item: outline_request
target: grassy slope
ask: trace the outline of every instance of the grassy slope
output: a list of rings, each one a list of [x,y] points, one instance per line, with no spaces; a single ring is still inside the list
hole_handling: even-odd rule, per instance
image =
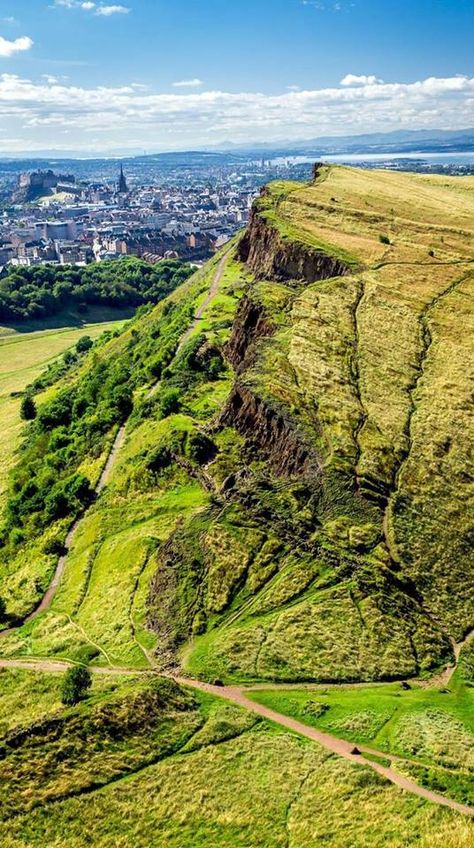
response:
[[[160,421],[159,398],[143,407],[145,388],[139,389],[124,448],[107,489],[88,514],[74,542],[63,582],[50,612],[2,643],[2,654],[45,654],[141,667],[147,664],[147,652],[157,650],[155,662],[175,656],[181,645],[188,669],[203,676],[233,679],[374,677],[389,673],[414,673],[420,660],[428,667],[443,656],[440,632],[387,577],[389,554],[396,555],[392,513],[383,521],[384,509],[346,483],[358,462],[361,480],[392,480],[392,468],[405,461],[406,443],[400,435],[412,406],[428,379],[428,362],[438,348],[430,345],[425,374],[418,386],[419,314],[446,279],[444,268],[406,277],[389,267],[359,272],[355,278],[299,287],[263,282],[248,289],[278,330],[258,346],[253,363],[241,379],[298,422],[299,431],[313,440],[325,462],[324,492],[315,504],[304,481],[277,479],[261,454],[229,426],[211,433],[220,453],[205,469],[174,464],[152,475],[148,464],[157,445],[167,444],[171,436],[204,428],[220,412],[233,380],[230,369],[211,380],[185,372],[181,412]],[[0,825],[2,846],[82,846],[85,828],[92,846],[146,846],[157,839],[169,846],[288,846],[303,848],[323,840],[333,848],[379,848],[464,848],[473,841],[472,823],[398,792],[369,773],[327,755],[317,747],[261,723],[253,727],[240,711],[203,701],[155,723],[155,714],[128,730],[127,707],[119,709],[120,735],[91,732],[90,709],[138,697],[146,682],[118,679],[102,683],[79,712],[88,720],[89,743],[81,754],[81,725],[68,724],[60,736],[20,750],[3,765],[5,778],[16,772],[15,793],[7,802],[22,815]],[[324,695],[331,707],[325,716],[335,733],[397,747],[435,772],[416,776],[430,784],[446,775],[438,765],[450,758],[453,775],[472,752],[471,692],[462,686],[452,694],[387,688]],[[58,678],[40,677],[28,702],[26,674],[6,672],[0,676],[6,707],[0,715],[0,731],[11,730],[16,710],[21,725],[58,711]],[[219,291],[193,335],[205,331],[209,343],[225,343],[249,270],[230,260]],[[161,350],[168,320],[160,307],[140,322],[135,340],[130,330],[107,346],[103,355],[118,358],[133,340],[140,363]],[[175,303],[202,303],[216,264],[211,265],[171,297]],[[386,248],[377,239],[383,225],[378,218],[372,237],[364,236],[358,263],[377,264]],[[244,465],[252,472],[226,494],[211,494],[198,483],[204,469],[218,487]],[[38,559],[33,548],[23,564],[29,581],[38,575]],[[161,387],[179,382],[181,356],[174,359]],[[435,308],[427,320],[453,333],[451,309],[439,321]],[[282,711],[305,709],[292,693],[277,704]],[[150,579],[153,583],[150,612],[156,633],[144,630]],[[423,495],[415,475],[423,475],[423,451],[415,451],[419,469],[406,475]],[[360,346],[354,346],[354,304],[361,314]],[[429,404],[433,410],[440,367],[434,365]],[[411,182],[396,188],[393,203],[405,201]],[[456,368],[452,371],[456,395],[466,376]],[[342,183],[324,189],[341,204]],[[161,339],[149,344],[156,323],[161,326]],[[193,750],[183,750],[190,733],[196,733]],[[461,402],[456,427],[462,427],[466,410]],[[461,796],[466,786],[451,783],[447,788]],[[417,290],[405,302],[408,278]],[[360,401],[371,412],[361,423]],[[94,782],[111,785],[97,792],[90,785]],[[65,800],[41,806],[61,794]],[[468,650],[463,665],[473,664]],[[343,228],[338,219],[332,237]],[[334,169],[338,182],[345,169]],[[311,200],[316,189],[303,189]],[[27,810],[31,799],[40,808]]]
[[[472,233],[474,226],[473,181],[327,168],[314,187],[274,184],[263,202],[261,216],[289,242],[297,239],[336,255],[340,247],[349,252],[359,271],[352,276],[316,283],[293,292],[273,337],[260,343],[258,357],[240,379],[271,406],[283,408],[317,449],[323,461],[323,492],[315,517],[316,539],[325,550],[351,560],[349,579],[323,593],[307,587],[310,573],[305,563],[303,574],[285,565],[264,590],[264,601],[242,605],[242,615],[233,615],[229,626],[206,633],[185,656],[191,672],[230,678],[333,679],[415,674],[447,655],[445,642],[437,626],[459,639],[474,622],[472,580],[467,579],[472,521],[472,403],[472,379],[465,363],[472,358]],[[402,584],[410,580],[423,595],[423,607],[393,587],[397,570]],[[261,282],[249,295],[257,303],[269,284]],[[390,245],[380,242],[380,235],[389,237]]]
[[[19,416],[20,398],[11,397],[12,393],[20,392],[36,378],[51,363],[86,334],[95,339],[106,330],[113,330],[121,326],[121,320],[110,320],[110,309],[106,317],[108,321],[96,324],[89,320],[78,327],[70,326],[65,322],[63,327],[50,330],[36,330],[18,332],[5,328],[4,334],[0,331],[0,425],[3,436],[0,448],[0,498],[4,495],[7,484],[8,473],[13,464],[15,450],[18,445],[22,425]],[[101,316],[95,314],[92,318],[101,321]]]
[[[177,523],[201,510],[209,503],[209,496],[186,470],[175,466],[156,481],[144,467],[145,460],[172,429],[184,433],[210,418],[224,401],[229,389],[229,375],[224,373],[219,379],[207,384],[204,392],[194,389],[189,392],[183,414],[172,416],[163,422],[159,420],[159,392],[148,402],[146,388],[137,392],[136,403],[137,411],[143,403],[151,405],[145,415],[138,414],[128,424],[126,442],[115,466],[108,486],[97,502],[88,512],[72,545],[65,574],[50,611],[1,643],[3,653],[45,655],[54,654],[76,660],[92,660],[108,664],[114,663],[138,667],[150,664],[146,653],[155,647],[156,639],[146,628],[146,604],[151,577],[156,569],[155,553],[158,545],[167,539]],[[225,315],[235,308],[236,296],[230,292],[238,279],[238,270],[230,262],[218,295],[211,301],[193,335],[205,329],[210,334],[228,334],[229,321]],[[190,302],[197,309],[205,296],[216,270],[215,261],[170,299],[185,305],[191,317]],[[24,600],[24,583],[38,575],[38,549],[41,538],[24,557],[22,569],[16,568],[11,580],[23,580],[20,589]],[[130,332],[113,340],[104,351],[105,356],[117,357],[130,341]],[[140,322],[145,340],[150,326],[160,318],[162,307],[158,308]]]
[[[32,680],[30,672],[0,675],[11,713],[21,708],[15,731],[35,721],[35,729],[11,744],[2,727],[3,758],[0,767],[3,786],[10,782],[9,792],[2,799],[0,838],[5,848],[29,846],[84,846],[84,832],[91,848],[118,848],[132,844],[144,848],[157,842],[178,848],[233,848],[291,846],[303,848],[322,841],[334,848],[377,848],[382,844],[388,848],[465,848],[472,838],[473,825],[462,818],[402,793],[370,771],[347,763],[313,744],[257,720],[236,708],[203,696],[189,696],[170,684],[134,679],[101,681],[87,700],[76,708],[59,708],[54,700],[58,678],[42,677],[42,686],[50,685],[50,702],[40,692],[28,714],[22,701],[22,687]],[[39,722],[38,701],[43,697],[44,720]],[[18,687],[17,700],[12,693]]]
[[[464,803],[474,805],[474,724],[473,720],[474,692],[458,673],[449,689],[415,687],[408,691],[395,684],[366,688],[362,687],[309,690],[260,690],[249,693],[252,699],[309,724],[358,744],[364,744],[408,760],[395,766],[434,790],[440,791]]]
[[[62,586],[49,614],[2,644],[4,653],[47,654],[140,666],[148,663],[147,651],[157,648],[158,661],[168,660],[185,642],[182,657],[191,674],[232,680],[373,679],[414,675],[449,661],[448,631],[457,637],[473,621],[464,580],[469,511],[464,509],[469,471],[469,375],[465,368],[472,336],[455,334],[461,307],[465,324],[470,320],[468,273],[466,229],[472,212],[471,182],[329,168],[315,187],[275,184],[264,204],[273,206],[271,224],[322,243],[346,244],[359,270],[356,275],[312,284],[250,282],[247,267],[229,260],[220,288],[192,336],[205,332],[208,342],[220,347],[227,340],[243,289],[273,327],[273,334],[258,342],[239,380],[273,412],[278,410],[296,433],[316,450],[323,468],[322,486],[306,479],[281,480],[274,475],[262,451],[246,444],[232,426],[212,428],[219,454],[205,469],[217,491],[211,496],[199,483],[199,468],[175,464],[151,478],[144,470],[155,445],[217,421],[233,379],[229,369],[216,380],[182,374],[182,355],[173,358],[161,387],[180,385],[182,414],[161,422],[156,404],[140,414],[145,388],[136,392],[136,413],[127,427],[127,442],[106,491],[86,517],[75,540]],[[139,364],[163,349],[167,320],[160,306],[141,322],[135,339],[129,330],[104,349],[104,356],[118,358],[134,343]],[[34,592],[38,576],[43,584],[55,562],[41,556],[36,544],[15,565],[11,597],[27,599],[26,585]],[[170,299],[179,306],[202,303],[215,272],[216,259]],[[154,574],[151,617],[156,637],[145,631],[147,589]],[[237,480],[225,495],[218,490],[230,474]],[[424,604],[415,599],[408,578],[424,593]],[[446,391],[457,416],[445,414]],[[391,245],[380,243],[380,234],[389,235]],[[155,342],[154,324],[162,328]]]

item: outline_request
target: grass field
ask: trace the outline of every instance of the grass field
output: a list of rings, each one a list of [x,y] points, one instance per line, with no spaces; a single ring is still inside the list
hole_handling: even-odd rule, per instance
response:
[[[468,848],[474,833],[472,822],[401,792],[368,769],[345,762],[312,743],[276,728],[237,708],[203,695],[187,694],[170,683],[131,678],[96,680],[90,696],[76,708],[65,708],[57,704],[58,676],[42,675],[41,680],[27,672],[3,672],[0,682],[6,700],[0,716],[8,715],[8,726],[0,724],[2,786],[10,786],[8,794],[1,793],[0,838],[5,848],[36,846],[84,848],[84,833],[91,848],[147,848],[154,843],[176,848],[281,848],[326,844],[335,848]],[[27,708],[24,693],[29,685],[36,694]]]
[[[257,702],[360,745],[365,744],[383,752],[407,759],[407,763],[397,767],[431,788],[439,790],[464,803],[474,805],[474,691],[458,674],[449,687],[440,689],[415,685],[410,689],[394,684],[371,687],[336,687],[313,690],[283,689],[250,691],[250,697]]]
[[[45,368],[67,350],[73,346],[81,336],[88,335],[94,339],[98,337],[106,330],[112,330],[121,327],[124,319],[119,317],[115,309],[115,320],[110,320],[112,310],[102,311],[89,315],[87,321],[77,326],[60,326],[54,329],[37,330],[33,325],[27,329],[0,328],[0,425],[3,436],[0,448],[0,499],[5,491],[9,471],[12,465],[22,426],[19,415],[20,399],[10,395],[20,392],[43,372]],[[64,321],[71,320],[71,316],[63,316]],[[89,323],[89,318],[97,319],[98,323],[93,320]],[[102,322],[102,318],[110,319]]]

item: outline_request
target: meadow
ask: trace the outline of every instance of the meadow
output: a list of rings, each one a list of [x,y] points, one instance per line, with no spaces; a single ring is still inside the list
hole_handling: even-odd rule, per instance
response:
[[[68,315],[63,316],[66,325],[49,329],[38,329],[38,323],[28,325],[27,331],[22,327],[21,331],[11,326],[0,328],[0,423],[3,436],[0,448],[0,500],[4,494],[8,483],[8,474],[13,464],[23,425],[20,418],[20,394],[31,383],[51,364],[75,344],[82,336],[87,335],[96,340],[106,330],[120,329],[128,313],[123,314],[118,310],[99,310],[97,315],[93,310],[87,321],[76,326],[69,326],[66,322],[74,320],[74,316]]]
[[[84,833],[91,848],[123,848],[131,844],[141,848],[157,843],[176,848],[278,848],[300,848],[325,843],[335,848],[433,848],[464,848],[472,842],[474,824],[465,818],[405,794],[363,766],[352,765],[309,742],[210,696],[188,692],[160,678],[94,678],[94,687],[88,698],[75,708],[65,708],[56,704],[58,676],[44,674],[29,713],[21,706],[14,731],[1,726],[2,759],[0,766],[2,785],[15,773],[8,796],[3,797],[0,836],[4,848],[84,846]],[[10,712],[15,713],[26,688],[39,681],[27,671],[1,673],[0,681]],[[45,712],[42,721],[37,714],[40,699]]]

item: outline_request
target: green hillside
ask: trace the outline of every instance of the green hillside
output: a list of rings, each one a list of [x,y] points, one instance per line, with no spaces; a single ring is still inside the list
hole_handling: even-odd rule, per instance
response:
[[[14,664],[64,661],[91,665],[101,686],[79,709],[80,715],[121,697],[120,716],[144,696],[149,671],[231,685],[324,683],[316,697],[302,689],[256,691],[254,700],[353,742],[374,745],[377,755],[400,757],[399,772],[461,803],[472,803],[472,707],[474,600],[473,409],[474,180],[320,166],[312,184],[275,183],[256,202],[248,230],[162,302],[87,353],[54,384],[34,388],[37,417],[27,425],[2,506],[0,574],[5,611],[0,657]],[[92,747],[102,750],[100,718],[87,765],[79,758],[49,786],[41,777],[30,793],[20,785],[11,806],[22,813],[1,844],[82,844],[80,822],[94,822],[92,845],[146,845],[157,819],[170,821],[158,835],[169,846],[307,846],[326,833],[329,846],[347,846],[346,822],[356,820],[350,845],[465,847],[473,835],[468,820],[404,794],[367,769],[354,766],[215,697],[170,688],[171,706],[149,715],[160,740],[163,710],[169,739],[151,763],[141,736],[152,732],[145,718],[95,770]],[[78,718],[66,718],[48,742],[53,760],[59,748],[77,749],[69,734],[82,734]],[[52,678],[35,708],[34,720],[47,722],[41,738],[47,738],[57,678]],[[14,750],[20,769],[43,768],[27,743]],[[154,799],[138,821],[131,811],[137,795]],[[230,710],[206,737],[209,712]],[[189,733],[205,734],[197,746],[183,756]],[[340,796],[340,812],[328,829],[329,810]],[[103,682],[121,670],[116,691]],[[246,780],[252,773],[252,804],[248,805]],[[59,584],[41,603],[55,573]],[[56,798],[52,819],[41,809]],[[224,791],[229,780],[237,788],[231,799]],[[123,815],[131,827],[118,836]],[[410,834],[401,824],[412,817]]]

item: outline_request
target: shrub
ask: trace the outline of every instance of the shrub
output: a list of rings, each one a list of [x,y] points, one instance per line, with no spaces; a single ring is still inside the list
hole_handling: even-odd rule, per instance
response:
[[[35,419],[37,412],[36,405],[33,399],[30,395],[26,395],[23,399],[21,404],[20,413],[22,419],[26,421],[30,421]]]
[[[217,450],[215,444],[209,437],[204,434],[199,432],[189,434],[186,445],[186,455],[193,461],[199,464],[203,464],[214,458]]]
[[[174,413],[178,412],[181,407],[181,399],[179,389],[170,388],[165,390],[161,393],[159,405],[161,418],[165,418]]]
[[[76,666],[67,670],[63,680],[61,695],[62,703],[68,706],[73,706],[83,699],[90,688],[92,684],[92,679],[89,669],[82,667]]]
[[[77,341],[76,345],[76,349],[77,353],[84,353],[91,349],[93,345],[93,340],[88,336],[83,336]]]
[[[64,545],[62,541],[59,537],[53,537],[48,540],[45,544],[43,549],[45,554],[50,555],[54,555],[61,556],[65,551]]]
[[[390,245],[391,243],[389,237],[385,235],[381,234],[380,236],[379,234],[379,241],[383,244]]]

